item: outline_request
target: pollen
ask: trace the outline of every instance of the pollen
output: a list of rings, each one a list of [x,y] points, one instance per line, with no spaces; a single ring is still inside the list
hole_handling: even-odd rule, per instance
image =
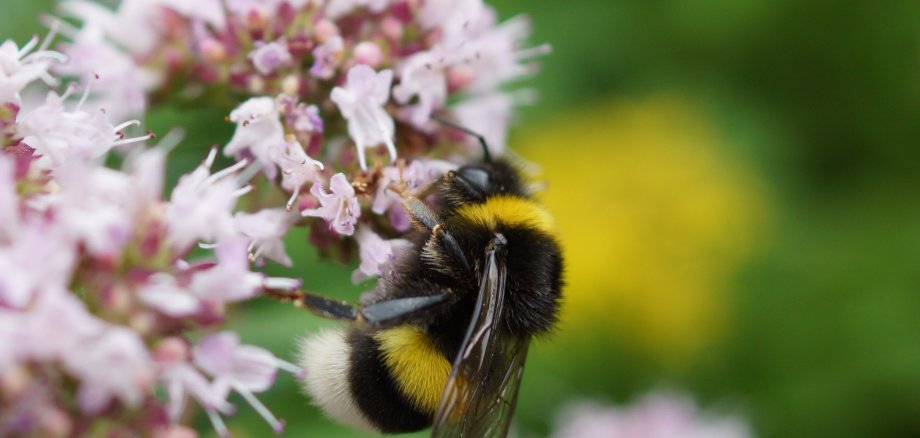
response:
[[[491,230],[495,230],[502,226],[512,226],[536,229],[548,233],[552,233],[554,229],[554,222],[548,211],[534,201],[515,196],[498,195],[488,198],[485,203],[463,205],[457,212],[458,216],[472,222],[486,227]]]

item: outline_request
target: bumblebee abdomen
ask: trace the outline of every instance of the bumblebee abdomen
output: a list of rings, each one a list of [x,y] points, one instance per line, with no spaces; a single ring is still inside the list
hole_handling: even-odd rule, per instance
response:
[[[416,409],[429,415],[434,415],[451,370],[451,364],[440,352],[429,335],[420,328],[409,324],[376,332],[375,337],[379,344],[384,363],[402,393],[409,398]]]
[[[388,433],[400,433],[416,431],[430,426],[451,368],[450,362],[438,351],[430,337],[418,327],[405,325],[378,331],[364,331],[355,329],[348,332],[327,330],[305,339],[301,346],[301,365],[310,370],[304,382],[304,389],[329,417],[341,423],[360,430]]]

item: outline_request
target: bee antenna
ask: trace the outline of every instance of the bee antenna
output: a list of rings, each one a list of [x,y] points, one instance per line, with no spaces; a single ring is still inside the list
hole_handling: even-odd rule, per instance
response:
[[[480,134],[465,127],[437,116],[431,116],[432,119],[446,126],[456,129],[474,137],[478,140],[482,147],[483,151],[483,158],[485,162],[492,163],[492,158],[486,139]]]

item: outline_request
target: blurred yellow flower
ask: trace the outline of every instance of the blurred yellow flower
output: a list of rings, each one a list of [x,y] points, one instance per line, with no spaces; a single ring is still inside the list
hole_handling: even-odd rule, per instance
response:
[[[609,105],[575,115],[523,134],[518,144],[526,145],[526,157],[541,166],[541,177],[550,184],[539,196],[555,216],[568,262],[561,338],[596,336],[636,348],[659,359],[678,359],[690,357],[725,329],[730,285],[734,275],[750,255],[765,223],[765,197],[758,177],[741,160],[733,159],[725,142],[696,108],[675,98],[662,97],[638,103]]]

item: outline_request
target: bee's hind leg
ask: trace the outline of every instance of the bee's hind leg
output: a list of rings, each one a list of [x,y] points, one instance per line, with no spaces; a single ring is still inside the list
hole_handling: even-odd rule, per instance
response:
[[[451,302],[454,295],[449,292],[443,292],[438,294],[413,297],[399,298],[376,302],[363,306],[356,306],[349,303],[310,293],[299,291],[294,294],[285,294],[274,292],[268,292],[269,296],[278,300],[293,303],[296,307],[305,309],[317,315],[327,319],[355,321],[375,326],[388,326],[397,325],[440,306]]]

